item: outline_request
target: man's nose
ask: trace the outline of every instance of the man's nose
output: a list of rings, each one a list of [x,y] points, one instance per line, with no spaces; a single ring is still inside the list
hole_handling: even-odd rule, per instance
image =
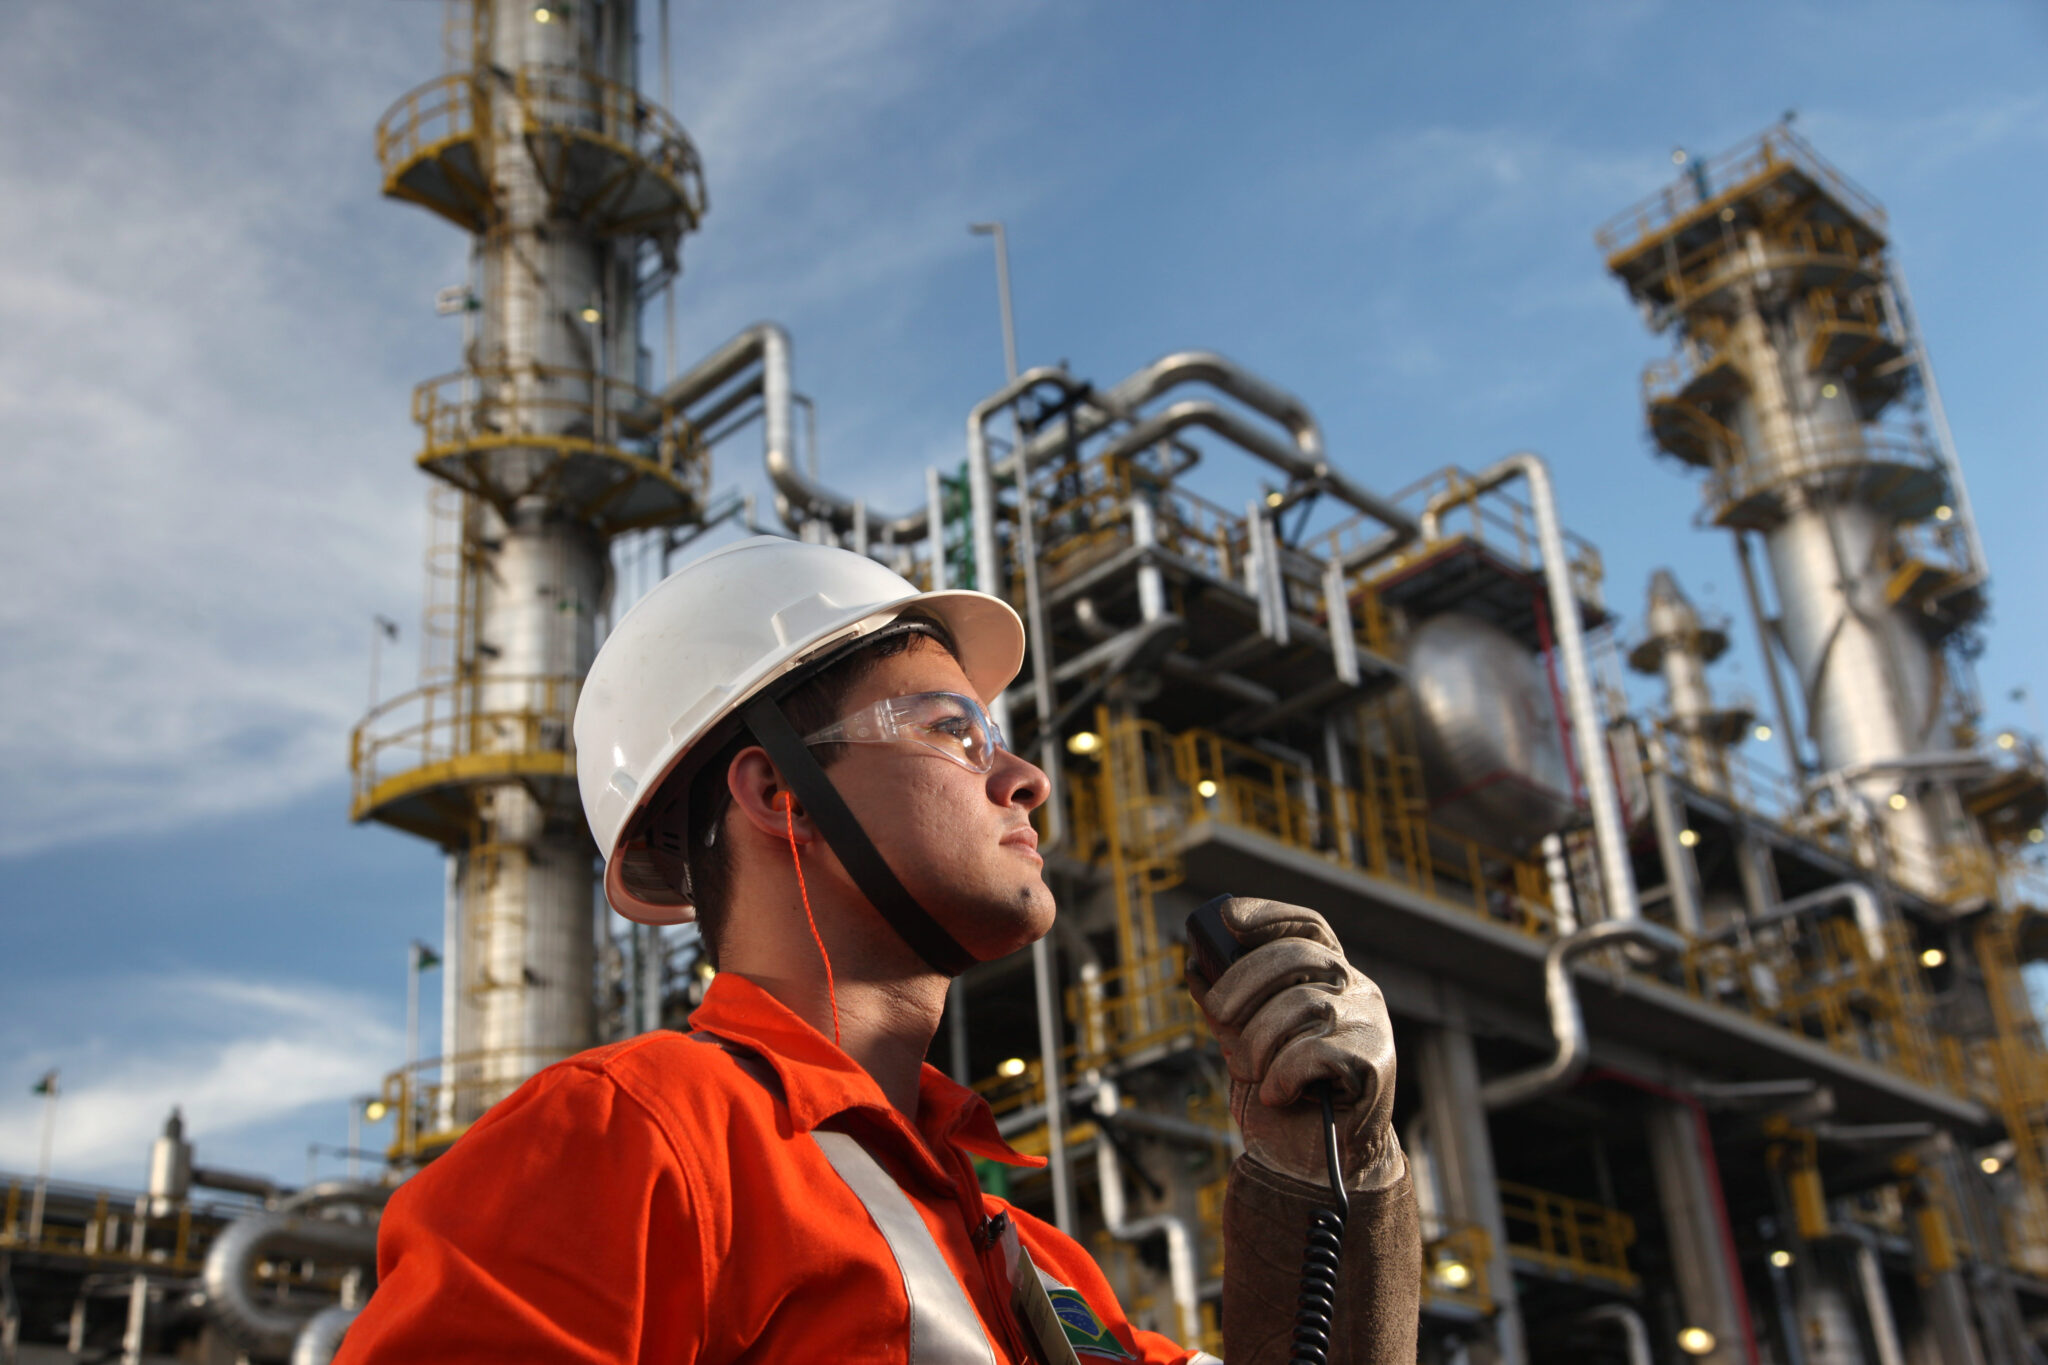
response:
[[[997,752],[997,761],[989,773],[990,795],[998,804],[1019,806],[1028,811],[1043,804],[1050,795],[1050,780],[1044,771],[1019,755],[1006,749]]]

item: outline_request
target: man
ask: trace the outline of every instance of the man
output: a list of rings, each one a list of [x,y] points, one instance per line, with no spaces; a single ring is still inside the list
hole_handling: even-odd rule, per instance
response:
[[[380,1239],[380,1287],[347,1337],[343,1362],[1010,1362],[1135,1359],[1160,1365],[1210,1358],[1130,1325],[1090,1255],[1058,1230],[978,1189],[972,1159],[1036,1165],[1007,1148],[982,1100],[924,1064],[952,974],[1031,944],[1055,914],[1028,816],[1048,795],[1046,775],[1007,749],[985,709],[1019,671],[1024,632],[1008,604],[975,592],[925,593],[868,558],[837,549],[759,537],[702,558],[658,586],[621,620],[590,669],[575,722],[579,780],[614,908],[643,924],[696,920],[718,971],[686,1035],[655,1033],[588,1052],[543,1072],[493,1109],[392,1199]],[[1414,1361],[1420,1247],[1404,1157],[1392,1135],[1393,1049],[1384,1005],[1313,911],[1237,899],[1225,920],[1249,950],[1214,983],[1191,982],[1223,1045],[1245,1143],[1226,1200],[1223,1327],[1232,1365],[1286,1360],[1312,1212],[1329,1203],[1318,1083],[1335,1094],[1349,1209],[1331,1360]]]

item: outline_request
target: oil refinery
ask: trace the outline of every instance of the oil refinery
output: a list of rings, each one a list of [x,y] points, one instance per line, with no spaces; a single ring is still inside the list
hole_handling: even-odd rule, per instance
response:
[[[793,342],[764,321],[661,383],[642,343],[709,203],[696,148],[672,114],[638,87],[634,1],[450,0],[445,73],[398,99],[374,131],[384,193],[469,236],[460,364],[412,393],[431,510],[419,684],[364,716],[350,740],[354,816],[429,842],[445,854],[442,1057],[393,1058],[375,1109],[395,1124],[383,1178],[290,1188],[203,1165],[172,1115],[141,1190],[99,1191],[9,1177],[0,1226],[21,1361],[79,1359],[89,1341],[120,1341],[118,1358],[326,1362],[373,1286],[375,1220],[388,1193],[536,1071],[599,1042],[686,1024],[710,974],[691,930],[625,925],[608,914],[576,788],[570,724],[584,670],[633,594],[620,562],[675,566],[734,528],[855,549],[928,588],[971,586],[1006,597],[1026,621],[1029,657],[998,718],[1053,784],[1036,822],[1061,917],[1031,953],[973,967],[955,981],[932,1061],[986,1097],[1006,1138],[1049,1166],[984,1178],[1093,1250],[1134,1322],[1218,1352],[1223,1182],[1237,1148],[1218,1051],[1183,985],[1182,920],[1210,896],[1240,890],[1317,908],[1388,999],[1402,1064],[1396,1117],[1424,1220],[1423,1362],[1758,1365],[1999,1365],[2048,1359],[2048,1054],[2020,970],[2048,955],[2047,890],[2027,855],[2043,841],[2048,768],[2026,737],[1988,731],[1974,677],[1992,586],[1940,395],[1880,205],[1782,122],[1716,157],[1678,157],[1669,185],[1595,228],[1589,257],[1646,324],[1641,477],[1697,481],[1696,534],[1729,536],[1743,578],[1740,620],[1704,612],[1672,573],[1616,584],[1538,452],[1487,452],[1380,487],[1325,441],[1311,399],[1208,348],[1134,357],[1122,376],[1026,367],[966,412],[958,463],[927,470],[923,506],[881,509],[801,461]],[[1714,665],[1740,639],[1764,662],[1765,697],[1737,697]],[[757,431],[772,507],[733,491]],[[1661,706],[1631,704],[1627,671],[1661,686]]]

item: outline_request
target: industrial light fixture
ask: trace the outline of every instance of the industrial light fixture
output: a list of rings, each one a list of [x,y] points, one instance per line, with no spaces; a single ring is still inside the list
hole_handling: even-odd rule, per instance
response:
[[[599,309],[595,305],[585,306],[580,315],[582,320],[587,324],[595,325],[601,321],[602,315]]]
[[[1214,780],[1204,778],[1196,784],[1196,790],[1199,796],[1205,800],[1213,798],[1217,794],[1218,786]]]
[[[1685,165],[1688,159],[1688,153],[1682,148],[1674,148],[1671,154],[1671,160],[1674,165],[1681,166]]]
[[[1696,1326],[1689,1326],[1682,1329],[1677,1336],[1677,1343],[1682,1351],[1692,1356],[1704,1356],[1714,1351],[1717,1342],[1713,1333],[1705,1328]]]
[[[1434,1276],[1449,1289],[1463,1289],[1471,1283],[1473,1273],[1464,1263],[1454,1258],[1446,1258],[1438,1263]]]
[[[1830,399],[1835,398],[1839,392],[1838,386],[1832,383],[1828,383],[1823,386],[1821,390],[1822,397]]]
[[[1683,847],[1690,848],[1697,846],[1700,841],[1700,837],[1697,831],[1687,828],[1680,831],[1677,837],[1679,842]]]
[[[370,1100],[364,1107],[363,1112],[366,1119],[373,1123],[381,1121],[389,1111],[389,1107],[383,1099],[379,1098]]]
[[[1771,740],[1773,733],[1772,728],[1766,724],[1758,724],[1754,730],[1754,736],[1759,742]]]
[[[546,24],[551,22],[554,17],[553,13],[547,6],[537,6],[533,12],[533,18],[536,23]]]
[[[2017,737],[2013,732],[2007,731],[1999,734],[1996,739],[1997,747],[2003,750],[2011,750],[2017,745]]]
[[[1097,751],[1101,746],[1101,738],[1092,731],[1083,730],[1071,735],[1065,743],[1069,752],[1078,755],[1086,755]]]
[[[1902,811],[1906,809],[1909,803],[1906,794],[1902,792],[1896,792],[1889,797],[1887,803],[1890,808],[1895,811]]]
[[[2038,844],[2042,842],[2048,835],[2044,835],[2043,829],[2037,827],[2028,831],[2027,837],[2030,842]]]
[[[1725,223],[1732,223],[1736,217],[1735,209],[1731,206],[1725,206],[1720,213],[1720,220]]]
[[[1266,496],[1265,500],[1268,506],[1278,508],[1284,501],[1284,494],[1278,491],[1270,491]]]
[[[1026,1069],[1026,1064],[1022,1058],[1013,1057],[1003,1061],[998,1065],[997,1070],[999,1075],[1006,1078],[1014,1078],[1023,1074]]]
[[[1945,952],[1938,947],[1929,947],[1921,952],[1920,959],[1923,966],[1931,969],[1942,966],[1946,960]]]
[[[2001,1170],[2003,1164],[1998,1156],[1991,1154],[1987,1154],[1981,1158],[1979,1162],[1980,1170],[1987,1175],[1995,1175]]]
[[[1939,505],[1934,510],[1934,516],[1937,521],[1946,522],[1953,518],[1953,509],[1947,505]]]
[[[1792,1264],[1794,1257],[1790,1251],[1783,1249],[1775,1249],[1769,1255],[1769,1264],[1778,1269],[1785,1269]]]

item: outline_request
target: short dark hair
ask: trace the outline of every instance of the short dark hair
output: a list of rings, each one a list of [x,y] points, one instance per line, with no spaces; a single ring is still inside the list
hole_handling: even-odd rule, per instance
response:
[[[715,968],[731,908],[732,842],[723,836],[723,825],[733,803],[727,779],[731,764],[742,750],[758,742],[743,729],[690,777],[686,844],[691,898],[706,957]],[[837,719],[849,695],[885,660],[907,653],[923,642],[958,658],[950,637],[935,624],[931,629],[890,633],[825,665],[780,701],[781,709],[798,735],[813,733]],[[822,768],[829,768],[846,754],[847,744],[823,744],[811,750]]]

